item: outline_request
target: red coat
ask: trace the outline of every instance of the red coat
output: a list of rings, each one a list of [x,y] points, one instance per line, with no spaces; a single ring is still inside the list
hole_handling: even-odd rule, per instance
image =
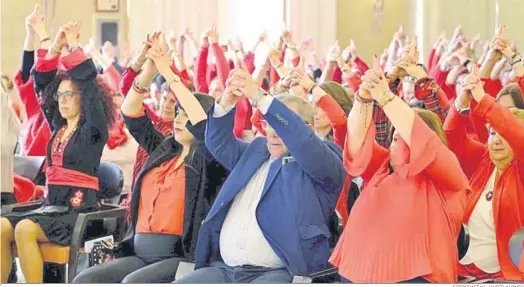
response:
[[[513,264],[509,255],[508,245],[511,237],[518,229],[524,226],[524,123],[511,113],[508,109],[503,107],[490,96],[485,96],[473,111],[476,115],[484,119],[508,142],[514,153],[514,160],[502,172],[495,186],[493,202],[493,211],[499,263],[505,279],[510,280],[522,280],[524,277]],[[451,108],[444,126],[450,149],[454,152],[459,160],[464,171],[471,181],[471,191],[468,195],[463,222],[467,223],[495,166],[490,159],[487,146],[466,136],[465,127],[468,118],[458,113]]]

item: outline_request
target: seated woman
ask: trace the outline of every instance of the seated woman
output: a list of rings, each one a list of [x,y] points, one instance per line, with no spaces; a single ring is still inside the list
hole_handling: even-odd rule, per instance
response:
[[[432,112],[421,110],[415,111],[389,90],[388,82],[380,66],[379,60],[375,56],[373,66],[364,77],[348,120],[348,132],[344,153],[344,163],[349,175],[362,177],[365,183],[362,192],[354,205],[344,231],[330,260],[332,264],[338,267],[340,275],[350,281],[360,283],[431,282],[446,283],[455,282],[457,278],[455,262],[458,256],[456,241],[459,233],[468,182],[460,167],[458,160],[446,146],[446,141],[439,118]],[[372,119],[373,102],[377,101],[394,127],[393,141],[389,151],[375,143],[375,126]],[[410,68],[417,68],[414,62]]]
[[[214,99],[207,95],[197,93],[193,95],[170,68],[165,43],[154,44],[148,53],[148,59],[143,70],[133,83],[133,87],[125,99],[122,108],[125,122],[131,134],[144,149],[148,152],[149,156],[136,181],[131,201],[131,224],[123,243],[128,256],[111,261],[85,270],[74,279],[73,283],[158,283],[174,281],[178,263],[183,260],[193,262],[195,248],[201,223],[205,218],[226,176],[225,169],[213,158],[204,145],[204,133],[207,120],[206,110],[214,104]],[[142,105],[144,94],[157,70],[166,78],[171,91],[177,95],[178,101],[175,108],[174,135],[166,137],[154,127],[149,117],[144,112]]]
[[[486,94],[476,71],[465,79],[465,85],[445,123],[445,131],[450,141],[450,148],[454,151],[471,183],[472,192],[468,195],[464,219],[470,231],[470,243],[466,255],[459,263],[459,275],[485,279],[523,280],[524,278],[516,266],[512,263],[509,255],[508,244],[512,235],[524,225],[524,110],[522,85],[512,84],[505,87],[500,91],[496,99]],[[467,136],[465,128],[470,117],[470,103],[473,98],[477,104],[472,113],[488,123],[489,129],[489,137],[486,145]],[[519,58],[517,63],[512,64],[524,68]]]
[[[109,90],[103,81],[97,81],[97,71],[92,61],[87,58],[78,44],[80,23],[70,23],[61,27],[52,47],[43,58],[38,58],[33,75],[35,84],[42,100],[42,108],[55,133],[48,145],[46,177],[48,190],[47,202],[42,208],[24,213],[14,212],[2,215],[1,221],[2,237],[1,254],[2,262],[1,271],[3,283],[11,268],[11,264],[3,264],[12,260],[11,243],[15,240],[21,267],[27,283],[41,283],[43,279],[43,262],[38,243],[49,242],[61,245],[69,245],[75,222],[79,213],[99,210],[99,203],[97,195],[98,187],[98,180],[95,174],[100,163],[100,158],[108,137],[108,128],[113,122],[113,104]],[[67,42],[71,52],[67,57],[59,59],[60,52]],[[66,71],[56,73],[59,61]]]

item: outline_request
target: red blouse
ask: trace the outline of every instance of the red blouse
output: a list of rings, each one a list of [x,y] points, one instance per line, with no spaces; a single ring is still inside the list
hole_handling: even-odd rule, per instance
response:
[[[411,148],[399,137],[398,141],[399,147],[409,151],[409,158],[405,164],[397,167],[393,173],[389,174],[389,152],[375,142],[375,124],[371,123],[363,145],[358,153],[351,154],[348,139],[344,151],[344,165],[351,176],[361,176],[365,183],[359,198],[354,205],[343,233],[330,259],[331,263],[339,268],[339,273],[354,283],[390,283],[403,281],[422,276],[431,282],[448,283],[455,282],[457,278],[457,263],[458,252],[456,242],[460,229],[465,199],[465,191],[468,187],[468,182],[455,156],[426,125],[417,115],[413,124]],[[351,136],[350,130],[347,137]]]

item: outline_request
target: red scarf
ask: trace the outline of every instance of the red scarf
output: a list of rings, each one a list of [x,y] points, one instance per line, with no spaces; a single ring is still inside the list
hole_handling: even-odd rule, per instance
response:
[[[107,142],[107,146],[108,146],[110,150],[112,150],[126,143],[128,139],[128,137],[124,129],[124,123],[121,114],[117,114],[119,115],[117,119],[109,131],[109,138]]]

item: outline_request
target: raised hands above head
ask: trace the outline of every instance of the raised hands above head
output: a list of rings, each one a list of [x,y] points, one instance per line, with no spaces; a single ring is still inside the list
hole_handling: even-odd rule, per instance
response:
[[[338,60],[341,56],[341,49],[338,40],[336,40],[330,47],[328,50],[326,60],[329,62],[337,62]]]
[[[413,77],[419,79],[423,78],[427,76],[427,74],[423,68],[419,64],[419,54],[417,42],[417,39],[414,37],[411,42],[407,44],[400,58],[397,60],[396,67],[398,67],[401,75],[408,75]]]
[[[167,43],[164,35],[159,32],[153,34],[153,37],[151,37],[151,47],[148,51],[146,57],[152,61],[153,61],[159,73],[161,73],[165,77],[173,72],[170,67],[171,62],[170,59],[169,47]]]
[[[210,44],[213,44],[218,43],[219,39],[219,35],[216,29],[216,25],[213,25],[206,33],[206,37]]]
[[[478,67],[474,65],[472,72],[466,76],[464,80],[463,89],[465,92],[469,92],[474,99],[478,102],[485,96],[485,92],[483,86],[483,82],[482,84],[481,78]]]
[[[389,91],[389,85],[388,81],[380,64],[378,57],[375,55],[373,59],[373,66],[365,74],[362,78],[362,82],[361,86],[360,86],[362,90],[366,90],[371,96],[374,100],[378,101],[382,98],[385,93]],[[361,93],[360,95],[362,98],[363,96]]]
[[[312,87],[313,87],[317,84],[308,76],[303,67],[297,67],[292,69],[289,76],[290,84],[292,86],[299,86],[308,91],[311,91]]]
[[[241,97],[244,96],[251,100],[252,100],[261,92],[260,88],[256,83],[251,76],[247,71],[243,69],[238,68],[230,71],[229,77],[226,82],[226,91],[231,94],[237,97]]]
[[[177,46],[177,36],[173,29],[172,28],[168,36],[168,41],[167,41],[169,49],[172,51],[176,51],[178,49]]]
[[[353,39],[351,39],[350,42],[350,44],[342,51],[341,56],[344,62],[347,63],[354,59],[356,56],[356,45]]]
[[[32,13],[27,16],[25,22],[26,20],[26,27],[28,34],[31,30],[32,31],[38,35],[41,41],[49,37],[48,36],[45,26],[44,17],[41,8],[39,4],[36,4]]]

